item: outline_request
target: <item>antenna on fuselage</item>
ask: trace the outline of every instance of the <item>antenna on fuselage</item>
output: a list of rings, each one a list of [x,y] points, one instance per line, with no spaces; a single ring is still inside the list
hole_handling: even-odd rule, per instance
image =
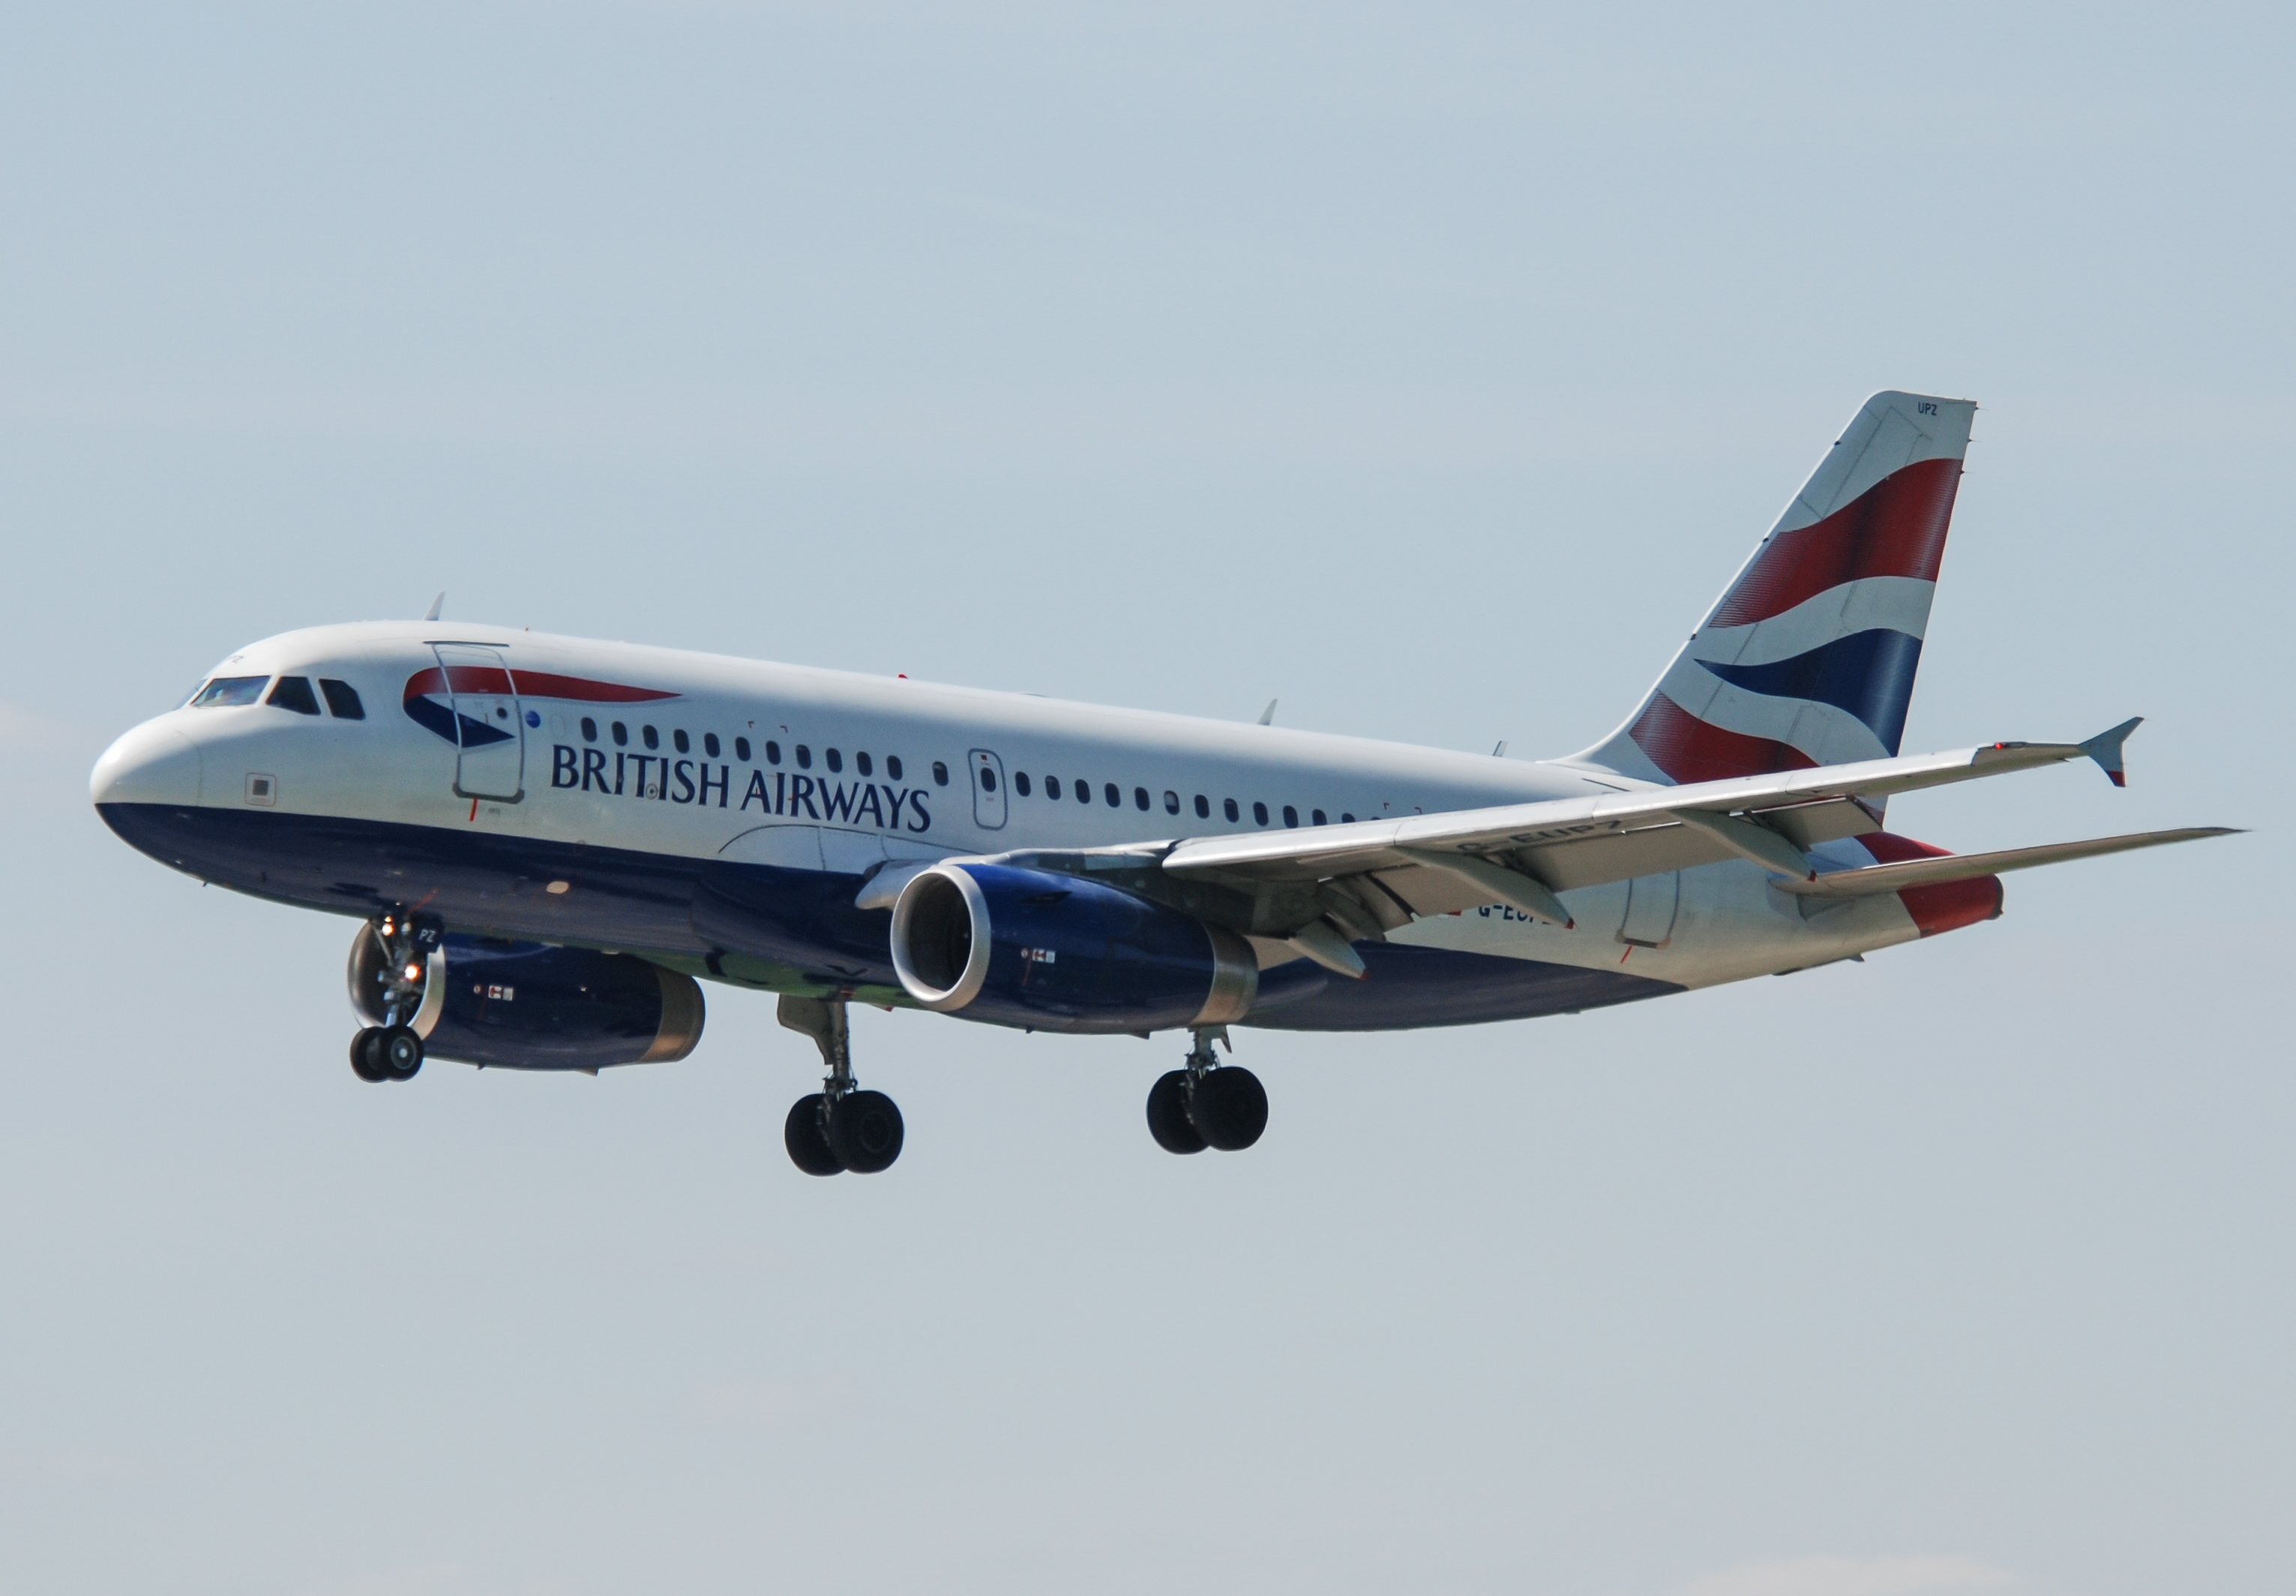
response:
[[[1258,724],[1264,726],[1271,724],[1278,702],[1277,699],[1272,699],[1259,719]]]
[[[442,589],[436,597],[423,618],[426,622],[437,622],[440,618],[446,592]]]

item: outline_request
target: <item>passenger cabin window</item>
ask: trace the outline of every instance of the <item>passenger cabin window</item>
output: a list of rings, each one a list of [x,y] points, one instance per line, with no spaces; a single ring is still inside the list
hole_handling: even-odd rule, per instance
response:
[[[334,717],[348,720],[362,720],[365,717],[362,700],[356,689],[347,683],[339,679],[321,678],[319,685],[329,709]]]
[[[947,765],[940,761],[934,761],[931,767],[934,782],[938,786],[946,787],[950,782]]]
[[[752,756],[750,744],[745,737],[736,737],[734,743],[734,747],[737,758],[743,763],[750,762]]]
[[[613,742],[618,746],[627,746],[628,738],[626,724],[617,721],[611,724],[611,730]]]
[[[1226,818],[1232,823],[1238,821],[1239,812],[1237,801],[1232,798],[1223,800],[1223,808]]]
[[[644,746],[649,749],[658,749],[660,746],[659,735],[655,727],[648,724],[642,728],[642,734]]]
[[[1062,796],[1062,785],[1059,777],[1048,775],[1044,778],[1046,796],[1049,798],[1058,800]]]
[[[316,716],[321,713],[308,677],[282,675],[266,700],[270,705],[303,715]]]
[[[1180,800],[1176,791],[1167,790],[1163,795],[1164,806],[1168,814],[1177,815],[1180,812]]]
[[[1115,783],[1111,782],[1103,784],[1103,796],[1108,806],[1111,807],[1121,807],[1121,792]]]
[[[782,749],[776,741],[767,741],[765,749],[767,764],[777,766],[782,761]]]
[[[1253,814],[1257,823],[1263,826],[1268,823],[1269,816],[1267,808],[1264,802],[1255,801],[1252,806]]]
[[[703,740],[703,749],[706,757],[712,758],[719,757],[721,751],[720,741],[715,733],[705,733]]]
[[[266,675],[214,678],[192,700],[192,707],[235,707],[257,703],[270,678]]]
[[[832,748],[825,750],[825,762],[828,769],[832,773],[840,773],[843,767],[841,753],[837,749]]]
[[[1030,795],[1030,779],[1025,772],[1015,772],[1013,778],[1014,790],[1019,796],[1027,797]]]
[[[580,722],[581,733],[586,742],[595,742],[598,735],[596,724],[594,718],[584,716]]]
[[[1313,825],[1320,827],[1327,824],[1325,812],[1320,809],[1316,809],[1311,812],[1311,818]]]
[[[994,769],[987,765],[982,765],[978,772],[981,789],[988,792],[994,792],[997,786],[996,775]]]
[[[682,729],[673,730],[673,742],[676,751],[681,754],[690,753],[692,748],[687,733]]]
[[[1148,791],[1144,787],[1136,787],[1134,791],[1135,806],[1139,810],[1144,812],[1150,808],[1151,802]]]
[[[1342,813],[1341,818],[1341,823],[1354,823],[1357,818],[1350,813]]]
[[[870,777],[873,773],[873,764],[871,757],[866,751],[857,752],[855,757],[856,768],[858,774],[864,777]],[[1025,787],[1021,790],[1025,794]]]
[[[1288,828],[1295,828],[1300,824],[1296,806],[1286,805],[1282,811],[1285,823]]]
[[[810,769],[812,763],[812,755],[808,745],[796,745],[794,752],[797,765],[802,769]]]
[[[1199,818],[1210,818],[1210,803],[1206,795],[1197,794],[1193,799],[1194,811]]]
[[[896,782],[903,781],[903,763],[898,756],[888,756],[886,762],[887,773],[890,779]]]

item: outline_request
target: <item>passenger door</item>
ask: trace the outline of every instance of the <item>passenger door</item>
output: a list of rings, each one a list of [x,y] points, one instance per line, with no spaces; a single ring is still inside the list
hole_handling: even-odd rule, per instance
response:
[[[522,797],[523,720],[512,678],[499,651],[463,643],[433,645],[447,680],[455,715],[459,749],[455,792],[458,797],[516,802]]]
[[[1669,942],[1678,907],[1679,872],[1669,872],[1662,874],[1637,877],[1629,881],[1628,903],[1617,940],[1631,946],[1662,948]]]
[[[1004,776],[1000,758],[992,751],[974,749],[969,755],[975,821],[981,829],[992,831],[1003,829],[1007,820],[1007,801]]]

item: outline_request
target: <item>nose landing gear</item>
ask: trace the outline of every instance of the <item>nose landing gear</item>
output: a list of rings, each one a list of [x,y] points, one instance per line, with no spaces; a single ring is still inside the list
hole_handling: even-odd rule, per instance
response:
[[[1264,1087],[1253,1073],[1237,1065],[1218,1066],[1211,1044],[1215,1039],[1230,1047],[1225,1027],[1205,1027],[1194,1030],[1194,1044],[1183,1068],[1168,1072],[1155,1082],[1147,1100],[1147,1121],[1152,1136],[1164,1150],[1176,1154],[1193,1154],[1209,1147],[1222,1150],[1241,1150],[1254,1145],[1265,1131],[1269,1105]]]
[[[362,1028],[353,1037],[349,1050],[350,1064],[360,1079],[373,1083],[411,1080],[422,1068],[425,1051],[422,1036],[412,1026],[422,1009],[432,959],[443,930],[436,922],[393,913],[370,922],[373,947],[355,949],[355,994],[362,954],[378,954],[372,973],[375,1001],[371,1008],[365,994],[358,994],[360,1008],[382,1021]]]
[[[847,1172],[864,1174],[882,1172],[898,1160],[906,1132],[898,1106],[883,1093],[857,1089],[851,1071],[847,1005],[843,998],[826,1000],[783,995],[778,1003],[779,1023],[814,1038],[828,1069],[823,1091],[800,1099],[785,1119],[784,1144],[793,1163],[805,1174],[824,1176]]]
[[[349,1050],[352,1068],[361,1079],[373,1083],[410,1080],[419,1072],[424,1059],[424,1045],[422,1037],[407,1026],[365,1027],[355,1035]]]

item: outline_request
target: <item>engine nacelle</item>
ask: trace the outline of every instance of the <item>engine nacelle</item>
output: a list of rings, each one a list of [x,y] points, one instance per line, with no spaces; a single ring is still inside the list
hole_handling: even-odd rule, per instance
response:
[[[1118,888],[1073,876],[995,864],[940,863],[916,875],[903,887],[892,911],[891,952],[898,977],[908,994],[926,1009],[1048,1030],[1118,1034],[1241,1020],[1259,998],[1260,971],[1246,939]]]
[[[701,1037],[706,1011],[701,988],[692,978],[631,955],[448,934],[428,957],[419,1008],[408,1022],[424,1039],[427,1056],[499,1068],[593,1070],[608,1066],[676,1060],[689,1055]],[[368,1025],[382,1024],[383,947],[372,927],[363,927],[351,952],[348,978],[353,1006]]]

